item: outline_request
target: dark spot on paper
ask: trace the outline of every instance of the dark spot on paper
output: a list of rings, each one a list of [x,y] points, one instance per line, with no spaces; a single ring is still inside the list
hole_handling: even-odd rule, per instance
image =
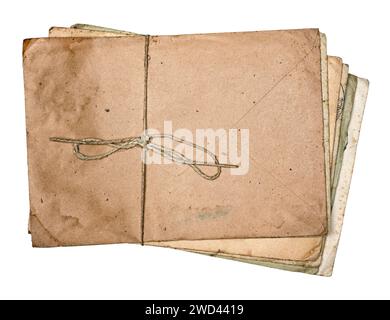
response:
[[[88,97],[84,97],[83,101],[80,104],[80,110],[82,111],[86,109],[90,103],[92,99],[91,97],[87,96]],[[77,108],[75,108],[74,111],[77,111]]]
[[[162,66],[163,62],[163,61],[161,61],[160,63]]]
[[[256,77],[256,74],[253,74],[253,77]]]
[[[256,104],[256,101],[251,102],[254,104]]]
[[[42,198],[40,198],[40,201],[43,205],[44,202]]]
[[[292,171],[292,168],[289,168],[289,171]]]
[[[109,197],[108,199],[107,197],[105,201],[109,201]]]
[[[39,86],[42,86],[42,82],[39,82]]]
[[[107,112],[110,112],[110,109],[106,108],[105,111],[105,112],[109,113]]]
[[[165,226],[163,229],[164,233],[167,229]]]
[[[196,113],[200,112],[198,111],[200,110],[196,110]]]
[[[245,93],[246,92],[241,92],[241,95],[244,95]]]
[[[253,182],[250,180],[249,183],[250,184]]]
[[[72,228],[76,227],[81,226],[80,221],[79,223],[79,218],[71,216],[61,216],[62,219],[64,224],[66,225],[66,227],[71,229]]]

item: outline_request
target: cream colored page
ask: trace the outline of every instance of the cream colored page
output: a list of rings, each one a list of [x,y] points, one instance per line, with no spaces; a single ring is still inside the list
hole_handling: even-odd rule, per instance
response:
[[[182,241],[166,243],[160,242],[154,245],[166,246],[187,249],[201,250],[215,252],[224,252],[232,254],[246,254],[255,256],[277,258],[281,259],[302,260],[314,260],[318,258],[320,251],[322,241],[322,237],[313,237],[309,238],[299,238],[263,239],[224,240],[213,240],[216,242],[206,240],[194,241]],[[78,37],[77,31],[83,31],[79,36],[102,36],[102,34],[92,31],[72,29],[72,35]],[[57,36],[66,35],[69,29],[63,28],[51,28],[51,37],[55,33]],[[334,84],[337,88],[340,85],[336,83]],[[326,97],[324,100],[328,100]]]

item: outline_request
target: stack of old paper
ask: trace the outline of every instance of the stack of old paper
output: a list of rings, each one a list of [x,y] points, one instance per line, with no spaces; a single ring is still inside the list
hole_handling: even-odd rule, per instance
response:
[[[368,81],[349,74],[347,65],[338,57],[327,56],[326,37],[316,29],[168,36],[148,36],[87,25],[76,25],[69,28],[52,27],[48,38],[30,39],[24,42],[24,65],[30,192],[30,230],[34,246],[41,247],[118,243],[134,243],[173,248],[283,269],[327,276],[331,275],[341,231],[368,87]],[[218,142],[212,149],[210,134]],[[228,148],[224,148],[223,141],[228,141]]]

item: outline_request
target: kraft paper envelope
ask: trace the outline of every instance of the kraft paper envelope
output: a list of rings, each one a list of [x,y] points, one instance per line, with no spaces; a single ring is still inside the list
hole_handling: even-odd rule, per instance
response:
[[[296,239],[298,238],[289,239],[280,239],[248,240],[244,241],[237,239],[238,240],[200,241],[188,241],[170,242],[166,243],[162,242],[152,244],[157,245],[175,247],[196,248],[208,251],[228,252],[237,254],[237,248],[242,254],[242,250],[248,252],[248,249],[254,256],[271,257],[280,258],[282,255],[285,259],[287,254],[289,259],[295,257],[289,252],[294,252],[296,258],[298,254],[300,257],[304,256],[308,259],[312,260],[317,258],[321,248],[320,244],[323,242],[322,238],[310,238]],[[50,36],[104,36],[101,32],[94,31],[90,26],[82,26],[83,30],[76,28],[54,28],[50,29]],[[335,83],[338,79],[332,80],[335,86],[339,89],[339,84]],[[113,32],[106,32],[106,35],[113,35]],[[335,102],[337,104],[337,96],[334,96]],[[330,59],[338,60],[338,58],[331,57]],[[211,249],[217,245],[218,249]],[[221,247],[222,242],[224,244],[222,248]],[[311,254],[308,256],[308,251]]]
[[[325,146],[321,80],[320,34],[317,29],[305,30],[155,37],[71,38],[34,39],[25,41],[24,56],[31,206],[31,230],[34,246],[48,246],[172,240],[223,239],[324,235],[327,230],[327,202]],[[226,169],[216,181],[208,181],[184,165],[148,165],[145,178],[140,149],[118,152],[102,160],[81,161],[74,156],[71,145],[49,141],[50,137],[117,139],[142,134],[146,114],[148,127],[162,131],[164,119],[172,121],[175,127],[194,131],[198,128],[250,129],[250,169],[245,176],[232,176]],[[105,152],[98,148],[85,146],[91,152]]]

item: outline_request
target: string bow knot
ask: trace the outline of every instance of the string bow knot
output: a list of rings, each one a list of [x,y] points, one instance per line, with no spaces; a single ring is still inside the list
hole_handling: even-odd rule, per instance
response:
[[[238,166],[230,164],[220,163],[216,155],[207,149],[184,139],[176,137],[172,135],[165,134],[147,135],[146,134],[136,137],[130,137],[118,139],[105,140],[98,138],[89,138],[77,139],[58,137],[51,137],[49,141],[60,143],[67,143],[72,144],[74,153],[78,159],[86,161],[93,160],[100,160],[110,156],[118,151],[129,150],[138,147],[146,151],[151,150],[170,160],[175,163],[189,166],[198,174],[203,178],[209,180],[216,180],[220,175],[222,171],[222,168],[238,168]],[[207,155],[212,158],[213,162],[196,161],[192,160],[181,153],[171,148],[166,147],[163,145],[153,142],[154,139],[169,139],[178,143],[186,145],[203,152]],[[92,155],[84,153],[80,151],[80,146],[106,146],[110,148],[108,151]],[[212,175],[207,173],[200,168],[203,167],[213,167],[217,168],[217,172]]]

